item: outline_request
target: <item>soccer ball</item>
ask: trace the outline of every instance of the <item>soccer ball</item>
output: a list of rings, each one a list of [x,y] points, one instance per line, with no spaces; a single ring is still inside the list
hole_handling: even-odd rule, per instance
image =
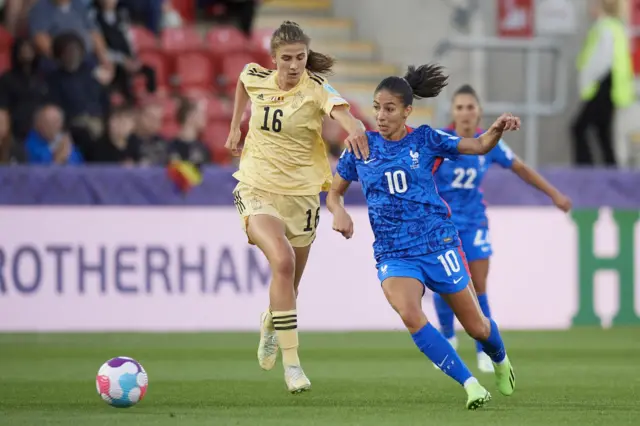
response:
[[[102,365],[98,372],[96,379],[96,384],[97,390],[102,399],[111,406],[123,408],[133,406],[143,399],[146,393],[148,385],[148,376],[142,365],[132,358],[120,356],[109,360]]]

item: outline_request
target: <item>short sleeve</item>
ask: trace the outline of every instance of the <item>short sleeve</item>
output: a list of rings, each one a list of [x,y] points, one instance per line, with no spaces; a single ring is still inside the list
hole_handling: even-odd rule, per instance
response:
[[[345,149],[342,154],[338,162],[336,170],[339,175],[345,180],[350,181],[357,181],[359,179],[355,163],[355,158],[354,154],[350,152]]]
[[[332,110],[336,106],[344,105],[349,107],[349,103],[340,95],[338,91],[333,88],[329,83],[325,81],[319,90],[319,98],[320,106],[323,111],[326,115],[330,115]]]
[[[491,163],[496,163],[503,167],[508,169],[512,167],[515,157],[513,152],[503,140],[500,140],[498,144],[490,151],[489,156]]]
[[[453,160],[459,156],[458,145],[461,139],[460,137],[452,135],[441,130],[435,129],[428,126],[424,126],[424,135],[426,146],[431,152],[437,156],[439,156]]]
[[[258,65],[254,63],[249,63],[244,66],[239,78],[242,83],[246,85],[247,85],[248,79],[250,78],[249,71],[250,69],[254,69],[259,66]]]

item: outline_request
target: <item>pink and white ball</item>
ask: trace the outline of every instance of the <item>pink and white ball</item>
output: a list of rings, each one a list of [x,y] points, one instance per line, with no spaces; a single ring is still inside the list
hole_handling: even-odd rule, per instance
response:
[[[132,358],[120,356],[105,362],[99,370],[96,379],[96,384],[97,390],[102,399],[110,405],[116,407],[124,408],[133,406],[142,400],[146,393],[148,385],[148,376],[141,364]]]

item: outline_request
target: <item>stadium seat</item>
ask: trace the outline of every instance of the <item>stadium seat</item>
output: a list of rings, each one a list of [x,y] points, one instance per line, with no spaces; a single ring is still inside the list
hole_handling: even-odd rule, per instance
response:
[[[215,81],[216,75],[214,66],[210,58],[205,53],[191,52],[179,54],[175,57],[176,69],[176,74],[178,86],[183,90],[195,88],[212,90],[215,85]]]
[[[131,33],[133,45],[136,51],[149,50],[154,50],[159,48],[159,44],[158,40],[153,33],[149,30],[143,27],[139,26],[133,26],[131,29]]]
[[[218,56],[229,53],[240,52],[248,52],[252,51],[252,46],[250,41],[240,30],[233,26],[225,26],[217,26],[206,33],[205,40],[205,45],[208,50]]]
[[[253,31],[251,39],[255,46],[261,50],[267,52],[271,51],[270,50],[271,37],[272,37],[274,30],[269,28],[265,28],[263,29],[258,29]]]
[[[229,123],[232,117],[232,105],[228,102],[224,101],[213,93],[197,89],[190,89],[182,92],[183,96],[193,99],[199,100],[202,99],[206,101],[208,122],[210,123],[215,122],[222,122]]]
[[[236,54],[231,54],[226,56],[223,61],[222,69],[222,73],[224,77],[224,91],[230,96],[234,96],[235,88],[238,79],[246,64],[255,61],[254,55],[246,53],[240,53]]]
[[[208,126],[205,131],[203,139],[212,154],[212,161],[218,164],[229,164],[231,161],[231,156],[228,150],[224,146],[229,131],[229,127],[228,123],[220,123],[216,122]]]
[[[165,140],[170,141],[176,138],[180,131],[180,127],[176,120],[166,120],[163,124],[161,131],[161,135]]]
[[[166,90],[169,84],[170,71],[167,64],[167,60],[161,52],[157,51],[141,51],[138,55],[139,60],[143,63],[150,66],[155,70],[158,89]],[[144,90],[144,78],[137,78],[135,84],[136,88],[136,92],[139,92],[139,85],[142,84]]]
[[[164,51],[171,54],[202,50],[203,46],[202,38],[198,32],[194,27],[186,27],[182,28],[168,28],[164,30],[161,35],[161,46]]]

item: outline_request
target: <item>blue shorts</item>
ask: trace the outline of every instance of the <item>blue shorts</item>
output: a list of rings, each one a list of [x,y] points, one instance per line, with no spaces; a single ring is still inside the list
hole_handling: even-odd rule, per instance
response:
[[[456,293],[466,288],[471,279],[464,253],[459,245],[458,247],[451,248],[417,257],[389,259],[378,263],[378,277],[381,283],[387,278],[396,277],[406,277],[416,279],[435,293],[442,294]]]
[[[493,253],[490,241],[488,227],[483,227],[468,231],[459,232],[459,237],[468,262],[479,260],[488,259]]]

